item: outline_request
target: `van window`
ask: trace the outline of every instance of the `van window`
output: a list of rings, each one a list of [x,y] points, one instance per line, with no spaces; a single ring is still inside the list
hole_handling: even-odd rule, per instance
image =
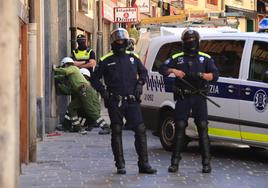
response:
[[[225,77],[238,78],[239,76],[239,72],[241,61],[241,59],[244,47],[245,41],[243,40],[202,40],[200,46],[201,51],[206,53],[210,55],[213,58],[218,69],[221,77]]]
[[[251,57],[249,73],[249,80],[253,81],[257,81],[262,82],[264,77],[264,73],[268,70],[268,44],[267,42],[259,41],[254,41],[252,50]]]
[[[173,55],[181,51],[182,51],[182,46],[181,42],[174,42],[170,43],[167,43],[162,46],[161,47],[158,52],[154,61],[152,71],[158,72],[160,65]]]
[[[243,52],[245,41],[243,40],[203,40],[200,44],[200,51],[204,52],[208,54],[214,59],[215,63],[219,70],[220,75],[221,77],[225,77],[238,78],[239,76],[239,72],[242,54]],[[182,43],[180,42],[174,42],[172,43],[167,43],[162,46],[158,52],[153,65],[152,71],[158,71],[159,68],[161,64],[162,63],[176,53],[181,52],[182,50]]]

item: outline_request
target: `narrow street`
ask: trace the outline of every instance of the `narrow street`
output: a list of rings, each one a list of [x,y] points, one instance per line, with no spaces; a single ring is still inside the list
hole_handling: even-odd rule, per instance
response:
[[[98,127],[86,135],[80,135],[76,133],[64,133],[60,136],[56,136],[46,137],[44,141],[38,143],[37,163],[31,163],[22,167],[22,174],[20,177],[20,188],[45,188],[52,187],[61,188],[65,187],[72,188],[82,188],[86,187],[90,188],[123,187],[161,188],[180,187],[225,188],[229,187],[244,188],[266,188],[268,185],[268,150],[254,150],[242,145],[232,145],[224,143],[212,143],[212,167],[213,169],[211,174],[201,174],[201,161],[196,142],[190,143],[188,149],[183,154],[180,166],[179,173],[171,174],[166,171],[170,161],[170,153],[163,150],[158,138],[152,135],[150,130],[147,131],[149,156],[151,164],[158,169],[157,175],[144,175],[138,173],[137,162],[137,158],[134,147],[134,132],[125,130],[123,133],[124,153],[125,155],[127,175],[117,175],[116,170],[114,166],[113,157],[110,145],[110,135],[98,135]],[[108,118],[107,114],[103,115]]]

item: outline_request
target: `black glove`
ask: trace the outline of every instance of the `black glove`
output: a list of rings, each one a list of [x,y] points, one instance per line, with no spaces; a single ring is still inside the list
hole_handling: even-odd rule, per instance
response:
[[[140,98],[143,92],[143,85],[139,83],[136,85],[136,87],[134,93],[135,96],[137,101],[140,102],[141,102],[141,99]]]
[[[190,72],[187,74],[190,78],[195,79],[203,79],[203,73],[201,72]]]
[[[108,108],[110,104],[110,100],[109,93],[106,91],[101,94],[101,95],[104,100],[104,105],[107,109]]]

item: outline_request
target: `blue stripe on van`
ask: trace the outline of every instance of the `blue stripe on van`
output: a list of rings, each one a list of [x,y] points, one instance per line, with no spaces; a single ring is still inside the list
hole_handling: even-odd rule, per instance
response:
[[[210,90],[208,96],[217,97],[221,98],[236,99],[250,101],[254,101],[254,97],[257,91],[263,90],[266,94],[267,97],[268,95],[268,88],[257,87],[253,86],[234,84],[219,82],[214,83],[216,84],[211,84],[210,86]],[[152,75],[146,79],[146,86],[147,90],[153,91],[166,92],[173,92],[173,86],[175,79],[174,77],[167,77],[163,78],[162,76],[154,76]],[[231,90],[227,88],[231,85],[234,87],[233,92],[230,92]],[[247,92],[247,96],[245,90],[246,88],[252,90],[249,92]],[[266,103],[268,102],[266,98]]]

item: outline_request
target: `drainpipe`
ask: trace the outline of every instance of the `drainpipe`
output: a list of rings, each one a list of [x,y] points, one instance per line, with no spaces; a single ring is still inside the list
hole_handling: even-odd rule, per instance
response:
[[[71,39],[71,53],[76,47],[76,20],[75,22],[76,18],[76,1],[74,0],[70,0],[70,23]]]
[[[98,2],[94,1],[93,10],[93,23],[94,25],[93,29],[92,44],[92,48],[96,53],[97,49],[97,47],[98,35],[97,37],[98,29],[98,16],[97,3]]]
[[[36,57],[37,51],[37,26],[35,22],[35,1],[33,0],[29,0],[29,28],[28,32],[29,54],[28,74],[29,92],[29,135],[30,139],[29,146],[29,158],[30,162],[36,162],[36,158],[37,148],[36,144],[37,134],[37,108],[36,87],[36,69],[37,55]]]
[[[98,29],[97,36],[98,34],[97,48],[98,58],[102,57],[103,55],[103,41],[102,43],[103,35],[103,29],[102,14],[103,9],[102,8],[102,0],[98,0]]]

